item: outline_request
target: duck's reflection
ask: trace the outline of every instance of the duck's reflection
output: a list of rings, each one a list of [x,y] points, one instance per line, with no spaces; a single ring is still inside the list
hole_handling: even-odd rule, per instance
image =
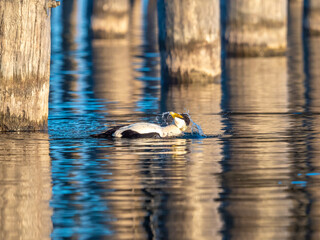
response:
[[[115,239],[125,239],[133,237],[140,239],[146,238],[163,239],[218,239],[222,224],[218,209],[220,204],[214,200],[218,198],[220,184],[216,175],[222,171],[219,162],[221,160],[219,143],[216,139],[208,145],[204,144],[199,140],[172,138],[174,139],[140,139],[132,140],[120,139],[113,142],[106,141],[100,145],[113,144],[112,148],[108,147],[96,148],[97,158],[105,160],[106,170],[110,173],[105,177],[109,180],[101,184],[110,191],[104,196],[108,207],[107,213],[109,218],[115,220],[108,223]],[[215,156],[214,160],[206,158],[207,155]]]
[[[165,140],[149,139],[119,139],[111,142],[107,140],[101,143],[101,147],[111,143],[113,148],[107,147],[97,148],[97,158],[101,159],[105,159],[104,165],[108,173],[105,177],[108,181],[100,184],[109,191],[105,195],[107,206],[106,216],[115,221],[109,221],[108,225],[113,233],[112,238],[117,239],[127,239],[134,238],[138,239],[155,238],[161,238],[167,239],[164,231],[156,231],[156,229],[166,229],[161,219],[167,214],[160,207],[167,201],[168,189],[180,186],[184,179],[183,168],[185,165],[184,155],[188,152],[186,139],[169,139]],[[108,156],[112,156],[111,160]]]
[[[22,134],[7,134],[1,136],[0,147],[0,239],[50,239],[50,234],[52,230],[52,223],[51,219],[52,211],[49,205],[52,190],[51,181],[51,163],[49,153],[49,145],[48,134],[32,133],[33,134],[24,133]]]

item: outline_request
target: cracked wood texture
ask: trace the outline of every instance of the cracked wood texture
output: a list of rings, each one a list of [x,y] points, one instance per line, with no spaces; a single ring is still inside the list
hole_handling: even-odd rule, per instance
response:
[[[229,56],[263,56],[284,55],[286,51],[287,47],[287,0],[226,0],[226,30],[224,35],[224,39],[226,44],[226,50]]]
[[[29,131],[44,130],[47,128],[48,108],[49,83],[50,69],[50,9],[47,8],[47,0],[22,0],[18,1],[6,0],[1,0],[0,3],[0,131]]]
[[[220,76],[221,70],[221,65],[220,54],[221,50],[220,31],[220,11],[219,0],[158,0],[159,41],[161,57],[162,83],[179,83],[200,82],[204,83],[213,81]]]

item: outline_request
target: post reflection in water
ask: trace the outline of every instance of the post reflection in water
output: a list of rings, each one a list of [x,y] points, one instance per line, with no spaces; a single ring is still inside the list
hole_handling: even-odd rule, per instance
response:
[[[60,46],[55,46],[55,48],[62,47],[61,52],[68,53],[63,55],[61,69],[69,73],[62,76],[66,79],[62,82],[63,86],[61,87],[61,91],[63,91],[63,100],[66,102],[78,95],[69,93],[76,93],[78,89],[77,86],[79,84],[78,79],[78,74],[75,73],[78,68],[78,64],[77,59],[75,59],[72,53],[76,51],[79,45],[76,43],[76,39],[79,34],[77,30],[78,8],[78,2],[75,0],[64,1],[62,7],[62,43],[64,43]]]
[[[219,162],[221,160],[219,143],[216,139],[209,143],[205,144],[198,140],[198,145],[196,141],[191,141],[189,149],[189,154],[185,156],[185,159],[173,159],[178,163],[183,164],[178,171],[174,173],[185,177],[179,182],[177,182],[167,189],[168,198],[165,209],[167,212],[164,219],[168,234],[168,239],[221,239],[220,232],[222,225],[221,217],[218,210],[221,203],[214,201],[219,197],[220,187],[220,183],[217,174],[221,172],[221,168]],[[218,145],[212,148],[212,144]],[[205,158],[210,154],[211,158]],[[171,175],[172,179],[175,176]]]
[[[311,170],[305,160],[309,158],[308,141],[309,136],[307,124],[308,117],[305,116],[306,106],[308,99],[306,96],[306,87],[307,87],[304,70],[304,64],[303,25],[303,1],[289,1],[288,18],[288,78],[289,110],[290,126],[287,133],[288,137],[289,150],[288,151],[291,164],[290,168],[291,174],[290,172],[292,186],[289,191],[290,197],[293,201],[292,213],[291,217],[292,221],[291,225],[291,229],[294,229],[291,235],[297,239],[306,239],[310,236],[309,227],[310,222],[306,214],[309,210],[310,200],[310,195],[306,190],[304,184],[307,180],[307,175]],[[298,185],[302,182],[301,186]]]
[[[90,0],[67,0],[52,12],[52,49],[49,130],[49,134],[1,134],[0,149],[0,239],[47,239],[208,239],[319,239],[319,189],[320,108],[319,37],[301,38],[302,1],[290,1],[289,12],[289,48],[287,57],[255,58],[226,58],[221,83],[178,85],[161,86],[157,33],[156,0],[131,0],[129,13],[130,25],[127,37],[120,40],[95,40],[90,37]],[[189,112],[193,121],[201,126],[207,137],[186,136],[170,139],[107,140],[90,138],[89,135],[106,129],[105,125],[127,124],[139,121],[157,122],[156,117],[167,111]]]
[[[51,65],[50,88],[49,111],[49,121],[48,119],[49,134],[53,133],[56,135],[65,136],[67,131],[80,132],[85,132],[80,130],[81,126],[80,122],[87,124],[85,121],[91,118],[92,104],[97,110],[100,106],[98,101],[88,102],[88,98],[91,97],[92,88],[90,68],[91,64],[89,61],[91,54],[88,39],[88,30],[89,22],[87,17],[88,1],[84,0],[71,0],[62,2],[61,6],[52,11],[52,22],[58,22],[63,24],[52,24],[52,46]],[[94,116],[85,128],[89,129],[98,118]]]
[[[289,82],[288,86],[289,96],[289,112],[303,112],[304,110],[306,100],[305,97],[305,83],[304,85],[305,77],[304,78],[303,46],[303,0],[297,1],[289,1],[288,7],[288,62],[288,76]]]
[[[226,80],[225,93],[227,97],[224,101],[227,101],[226,110],[238,113],[286,113],[288,109],[287,74],[287,61],[285,57],[274,57],[272,58],[231,58],[226,60]]]
[[[288,193],[286,184],[290,179],[290,161],[288,151],[288,143],[284,141],[289,124],[289,117],[285,114],[288,110],[288,102],[286,57],[274,57],[272,58],[251,58],[243,59],[239,58],[226,60],[226,80],[225,87],[226,91],[223,105],[226,110],[231,112],[226,122],[232,127],[233,136],[225,142],[225,159],[223,163],[226,171],[221,175],[224,189],[223,200],[229,203],[221,209],[225,217],[225,234],[233,239],[284,239],[290,236],[289,227],[292,221],[291,214],[293,203]]]
[[[309,207],[309,228],[312,233],[310,239],[320,239],[320,233],[319,227],[320,221],[320,195],[319,191],[320,169],[320,164],[319,160],[320,154],[320,115],[319,117],[320,109],[320,70],[319,66],[320,62],[320,52],[319,48],[320,40],[320,36],[316,37],[309,37],[307,40],[307,47],[306,51],[307,61],[306,63],[307,67],[308,85],[307,94],[309,100],[306,107],[311,116],[307,118],[307,122],[310,133],[307,140],[308,150],[309,150],[308,157],[308,165],[310,172],[306,178],[308,182],[306,189],[308,195],[310,199],[308,207]]]
[[[132,111],[136,106],[137,98],[133,98],[140,95],[141,86],[141,82],[132,80],[132,66],[131,62],[129,41],[127,38],[122,40],[94,40],[92,45],[93,53],[93,70],[94,92],[96,98],[105,99],[107,100],[106,109],[107,113],[112,115],[129,116]]]
[[[51,219],[52,211],[49,205],[52,190],[51,181],[51,166],[50,162],[48,134],[34,133],[29,134],[27,133],[16,134],[12,133],[10,134],[2,134],[0,144],[0,235],[0,239],[50,239],[50,234],[52,230],[52,223]]]
[[[173,191],[168,192],[169,196],[167,205],[170,206],[166,219],[168,227],[169,239],[221,239],[220,232],[222,225],[219,209],[220,203],[214,200],[219,198],[220,188],[220,182],[217,176],[222,170],[220,165],[222,148],[220,141],[215,137],[210,139],[195,139],[190,141],[189,152],[185,157],[187,161],[185,166],[180,173],[185,175],[185,180],[181,183],[179,188],[172,188]],[[209,84],[173,85],[162,88],[161,99],[161,108],[162,112],[171,110],[179,112],[189,112],[193,120],[202,127],[207,135],[216,135],[222,133],[221,112],[220,104],[221,94],[221,86],[217,83],[207,83]]]
[[[101,99],[105,100],[103,113],[108,115],[108,121],[115,116],[119,122],[119,118],[125,122],[139,120],[136,116],[135,112],[144,112],[149,113],[150,107],[153,109],[155,104],[157,105],[158,72],[154,65],[158,65],[158,60],[154,53],[149,51],[155,51],[151,48],[152,44],[143,44],[142,31],[143,27],[142,20],[150,14],[154,15],[155,9],[150,9],[153,13],[148,13],[144,16],[142,12],[144,6],[141,0],[132,1],[130,13],[130,29],[128,37],[123,39],[112,40],[108,39],[104,40],[92,40],[93,74],[94,94],[95,98]],[[149,36],[156,32],[147,32],[145,36]]]

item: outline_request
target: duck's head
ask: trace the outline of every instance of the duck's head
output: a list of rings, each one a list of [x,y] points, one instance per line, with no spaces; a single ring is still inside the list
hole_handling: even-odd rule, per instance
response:
[[[173,117],[174,123],[181,131],[185,131],[190,124],[191,122],[189,115],[187,114],[182,113],[182,114],[177,113],[173,112],[170,112],[170,115]]]

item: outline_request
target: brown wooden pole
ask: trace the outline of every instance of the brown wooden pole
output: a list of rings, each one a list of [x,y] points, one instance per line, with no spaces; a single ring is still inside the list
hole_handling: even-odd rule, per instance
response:
[[[130,5],[129,0],[93,0],[93,9],[91,21],[91,27],[93,34],[94,38],[123,38],[127,36],[129,25],[129,11]]]
[[[228,54],[234,56],[263,56],[282,55],[285,53],[287,46],[287,0],[226,0],[226,30],[224,35],[224,39],[226,44],[226,50]]]
[[[307,30],[308,34],[313,35],[320,35],[320,1],[318,0],[305,0],[305,8],[306,16],[304,24],[305,29]]]
[[[20,1],[0,0],[0,131],[24,131],[45,130],[47,126],[50,67],[50,8],[59,5],[57,1],[37,0],[24,0]]]
[[[182,83],[191,82],[206,82],[211,81],[220,75],[221,71],[220,50],[221,50],[220,37],[220,9],[218,0],[158,0],[158,7],[159,33],[159,43],[161,54],[161,59],[162,77],[163,81]]]

